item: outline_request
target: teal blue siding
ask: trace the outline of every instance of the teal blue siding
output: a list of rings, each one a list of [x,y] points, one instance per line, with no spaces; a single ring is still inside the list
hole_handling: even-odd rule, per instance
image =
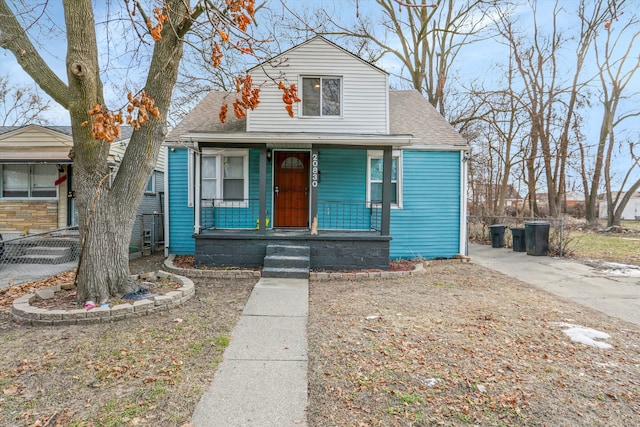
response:
[[[428,258],[452,256],[460,252],[460,154],[455,152],[404,151],[402,170],[403,208],[391,210],[391,240],[390,255],[392,259],[421,257]],[[368,230],[373,226],[379,226],[379,217],[372,220],[370,211],[366,206],[366,172],[367,152],[363,150],[342,150],[322,149],[319,153],[320,182],[318,186],[318,216],[320,229]],[[168,153],[169,228],[170,254],[189,254],[195,252],[195,243],[192,237],[194,224],[194,209],[188,206],[188,150],[176,149]],[[249,150],[249,188],[250,208],[226,209],[235,214],[244,213],[242,228],[254,228],[258,217],[259,181],[259,150]],[[267,163],[267,189],[272,189],[272,162]],[[272,194],[267,194],[267,217],[272,219]],[[374,215],[379,215],[380,209],[373,209]]]
[[[371,225],[370,211],[366,206],[366,170],[367,152],[363,150],[328,150],[319,150],[319,162],[318,167],[321,173],[320,182],[318,186],[318,223],[319,229],[369,230]]]
[[[391,234],[393,238],[390,249],[391,259],[422,257],[426,258],[443,257],[450,257],[459,253],[460,231],[460,152],[403,151],[403,209],[391,209]]]
[[[174,150],[169,150],[166,161],[168,165],[168,188],[169,196],[168,200],[169,226],[169,252],[176,255],[187,254],[193,254],[195,251],[195,242],[192,237],[194,230],[194,209],[188,206],[188,149],[176,149]]]

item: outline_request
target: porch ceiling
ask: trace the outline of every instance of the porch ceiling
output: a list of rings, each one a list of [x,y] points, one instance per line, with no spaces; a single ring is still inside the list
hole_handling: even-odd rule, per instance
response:
[[[276,133],[268,132],[233,133],[189,132],[181,137],[184,142],[223,143],[231,145],[252,144],[265,144],[269,146],[294,146],[298,147],[302,144],[319,144],[352,146],[391,146],[398,147],[410,144],[413,139],[413,135],[348,134],[328,133],[292,133],[280,132]]]

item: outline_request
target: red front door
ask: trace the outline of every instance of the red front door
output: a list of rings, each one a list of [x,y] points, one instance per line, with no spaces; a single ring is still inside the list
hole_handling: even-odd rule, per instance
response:
[[[302,152],[274,151],[275,170],[274,191],[274,227],[309,227],[309,221],[309,152]]]

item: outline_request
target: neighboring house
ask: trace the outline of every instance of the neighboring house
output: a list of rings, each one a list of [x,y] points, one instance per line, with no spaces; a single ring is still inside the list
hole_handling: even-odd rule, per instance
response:
[[[583,193],[572,191],[562,193],[561,204],[561,208],[562,212],[578,218],[584,217],[585,213],[585,198]],[[548,193],[536,193],[536,200],[539,208],[544,214],[548,214],[548,210],[549,202]]]
[[[497,200],[501,187],[500,185],[480,182],[476,182],[468,186],[469,197],[468,204],[469,210],[472,215],[482,215],[493,211],[495,206],[497,206]],[[508,184],[506,190],[504,206],[505,211],[497,214],[515,214],[523,209],[524,199],[512,184]]]
[[[267,245],[290,244],[310,247],[312,269],[388,268],[390,258],[449,257],[466,252],[466,142],[417,91],[390,91],[387,73],[321,37],[315,37],[249,70],[254,86],[261,87],[259,107],[239,121],[230,113],[226,123],[220,123],[219,115],[222,103],[232,103],[236,94],[213,92],[207,95],[166,138],[167,178],[165,243],[169,254],[196,254],[196,262],[201,265],[254,267],[262,265]],[[282,99],[284,94],[277,86],[278,79],[296,85],[301,102],[293,105],[293,118],[289,117]]]
[[[45,127],[37,125],[30,125],[21,127],[0,127],[0,231],[24,234],[74,226],[75,205],[73,199],[68,196],[72,188],[72,165],[68,155],[73,143],[69,127]]]
[[[621,217],[622,220],[640,220],[640,192],[634,193],[634,195],[630,197],[629,201],[623,210]],[[607,219],[607,210],[608,204],[606,199],[604,195],[600,201],[599,208],[599,218],[603,219]],[[625,192],[620,194],[620,199],[625,196]],[[618,195],[614,192],[613,196],[614,198]]]
[[[68,155],[73,145],[70,126],[51,126],[29,125],[21,127],[0,127],[0,232],[7,234],[28,234],[77,226],[77,210],[74,197],[73,165]],[[138,218],[132,234],[132,245],[142,247],[144,233],[141,214],[162,213],[164,185],[164,152],[162,152],[148,186],[148,189],[138,210]],[[116,171],[132,129],[124,126],[122,140],[113,143],[110,150],[111,163]],[[161,240],[163,226],[157,232]],[[148,232],[151,226],[144,225]]]

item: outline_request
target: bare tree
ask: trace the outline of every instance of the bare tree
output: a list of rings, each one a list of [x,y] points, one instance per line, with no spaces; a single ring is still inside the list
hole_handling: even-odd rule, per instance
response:
[[[587,219],[593,222],[597,217],[597,193],[600,186],[600,178],[604,171],[607,206],[607,226],[619,225],[622,212],[632,195],[640,186],[640,179],[629,183],[632,173],[639,170],[639,160],[635,150],[639,141],[628,141],[630,162],[619,190],[614,194],[612,187],[612,165],[616,146],[616,129],[629,119],[640,116],[640,109],[637,105],[640,98],[640,93],[626,93],[628,88],[640,66],[640,56],[634,46],[640,37],[637,18],[633,16],[623,25],[617,21],[614,25],[615,30],[611,28],[611,20],[607,26],[605,43],[601,50],[595,43],[596,60],[599,68],[598,74],[601,87],[602,117],[593,174],[589,183],[584,166],[582,170],[583,183],[587,197]],[[631,184],[629,190],[623,196],[623,190],[627,184]],[[623,109],[621,104],[626,102],[629,107]],[[623,38],[627,33],[632,33],[628,39]],[[586,149],[582,149],[581,153],[584,159]],[[615,52],[621,52],[617,57]],[[619,45],[626,42],[626,45]]]
[[[526,162],[530,194],[535,195],[535,185],[532,178],[536,173],[536,158],[541,155],[548,198],[549,214],[555,216],[561,213],[563,195],[566,190],[566,177],[570,147],[578,142],[569,137],[579,122],[578,109],[583,91],[590,80],[583,77],[584,66],[588,51],[594,40],[598,26],[603,25],[610,17],[610,10],[598,1],[587,11],[585,1],[579,1],[578,10],[581,20],[579,33],[571,40],[560,31],[557,20],[560,9],[559,2],[555,4],[551,16],[547,16],[546,24],[550,26],[548,34],[543,33],[539,28],[537,3],[533,0],[530,4],[533,15],[533,34],[530,40],[526,37],[517,34],[512,17],[503,13],[499,21],[500,31],[504,41],[509,47],[522,83],[525,89],[525,98],[522,104],[530,116],[530,154]],[[562,47],[572,42],[575,47],[572,68],[559,62]]]
[[[50,108],[50,102],[43,99],[37,91],[25,85],[12,84],[7,76],[0,76],[0,125],[5,126],[24,126],[28,124],[37,124],[44,125],[48,124],[48,120],[41,115]]]

